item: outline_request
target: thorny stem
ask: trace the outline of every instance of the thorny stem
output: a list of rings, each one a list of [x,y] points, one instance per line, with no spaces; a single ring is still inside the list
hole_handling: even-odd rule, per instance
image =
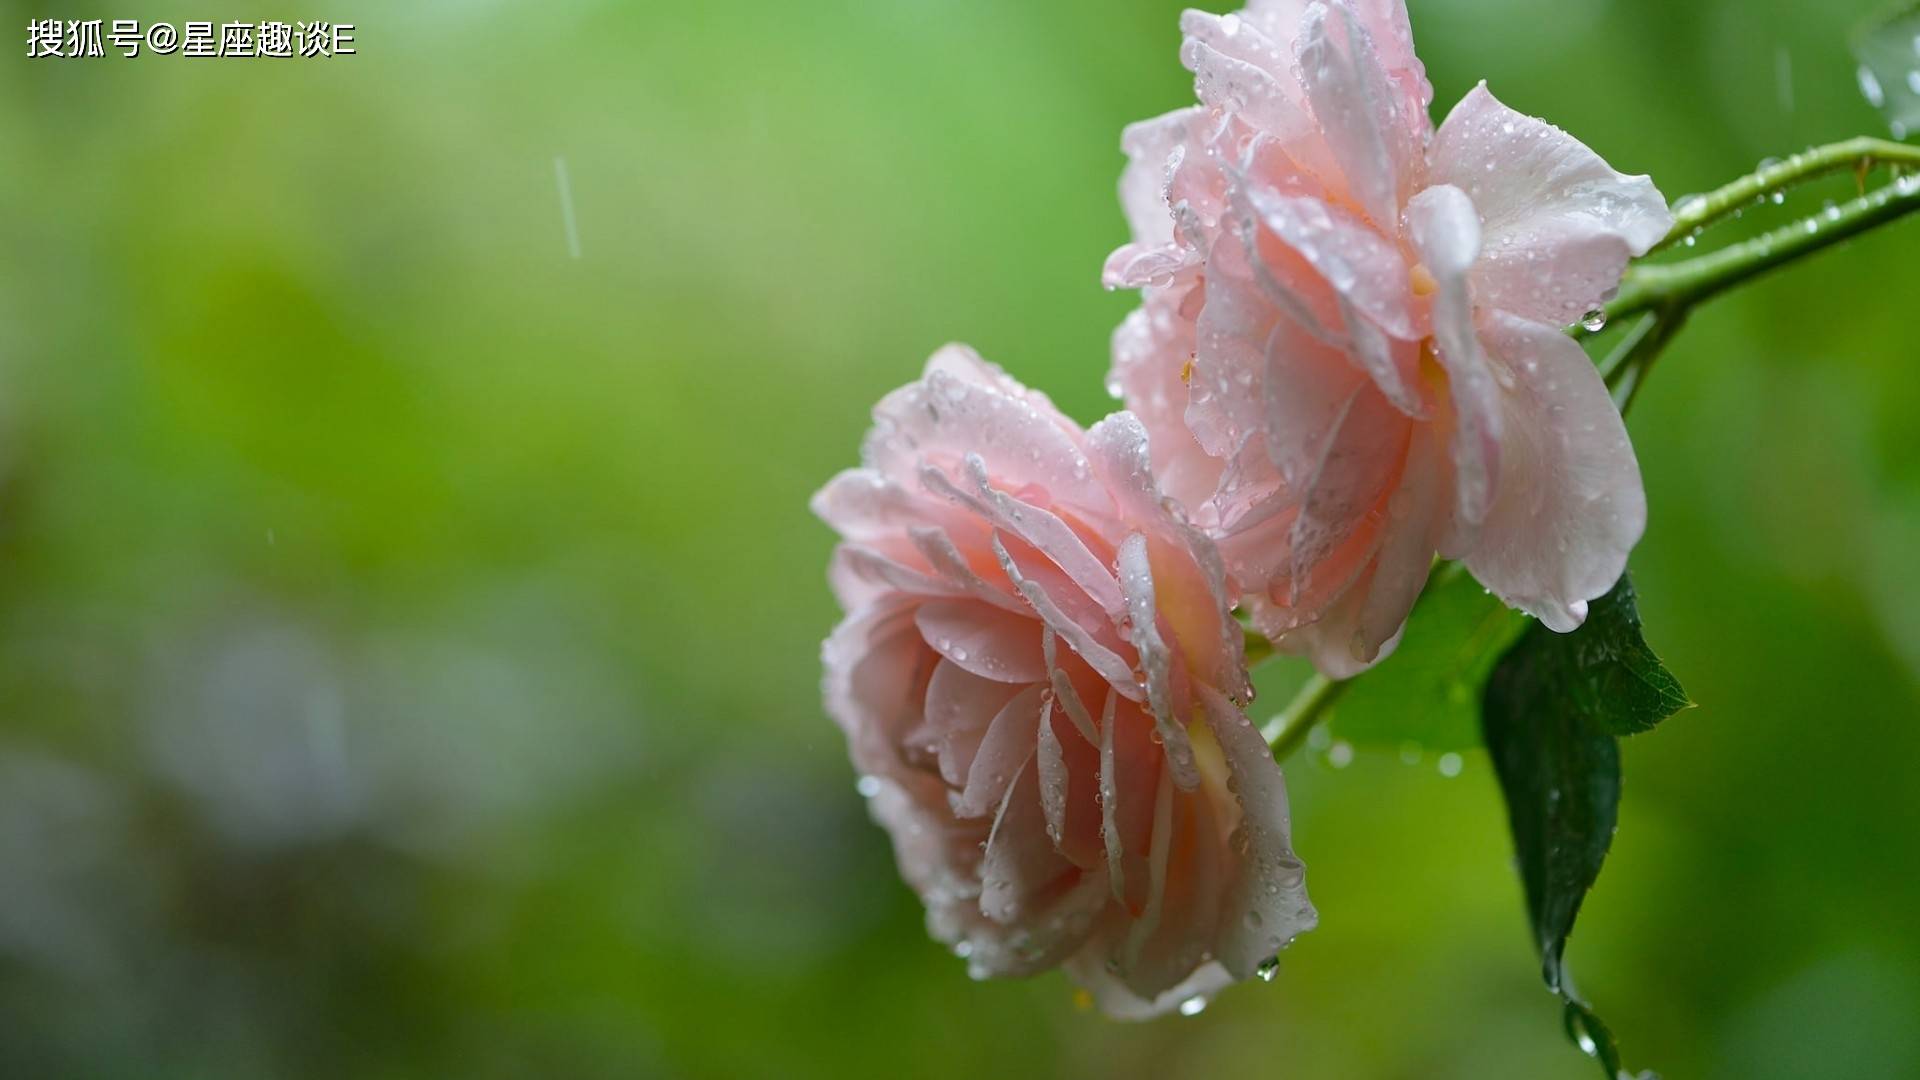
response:
[[[1655,310],[1679,310],[1699,304],[1732,287],[1920,209],[1920,173],[1909,174],[1866,195],[1812,217],[1715,252],[1673,264],[1635,266],[1628,271],[1616,299],[1606,309],[1609,320]]]
[[[1709,254],[1666,265],[1631,266],[1614,301],[1605,307],[1608,321],[1645,316],[1598,366],[1623,414],[1633,404],[1656,360],[1685,324],[1693,306],[1766,273],[1920,209],[1920,172],[1912,172],[1841,206],[1828,208],[1818,215]],[[1757,200],[1811,178],[1851,167],[1862,180],[1877,163],[1920,170],[1920,148],[1863,136],[1814,149],[1764,167],[1709,194],[1682,200],[1675,210],[1675,226],[1654,251],[1670,247]],[[1277,760],[1284,760],[1303,744],[1312,729],[1327,716],[1350,682],[1315,674],[1263,731]],[[1248,631],[1247,661],[1250,667],[1272,656],[1274,651],[1261,635]],[[1461,571],[1460,564],[1437,564],[1425,598],[1433,584]],[[1577,340],[1595,333],[1577,326],[1571,332]]]
[[[1653,250],[1657,252],[1693,236],[1706,226],[1772,194],[1820,175],[1853,167],[1862,177],[1877,164],[1920,167],[1920,147],[1868,137],[1860,137],[1809,150],[1767,165],[1708,194],[1683,198],[1676,206],[1674,227]]]

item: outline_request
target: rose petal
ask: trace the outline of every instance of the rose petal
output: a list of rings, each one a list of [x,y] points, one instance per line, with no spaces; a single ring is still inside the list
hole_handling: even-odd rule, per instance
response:
[[[925,524],[925,507],[913,493],[873,469],[852,467],[839,473],[811,498],[810,508],[816,516],[849,540],[867,540],[894,535],[904,528]]]
[[[1247,978],[1295,937],[1317,925],[1317,915],[1304,889],[1304,866],[1291,848],[1289,807],[1285,781],[1264,738],[1238,708],[1216,694],[1207,694],[1207,721],[1234,781],[1230,787],[1240,815],[1232,844],[1240,854],[1219,920],[1219,935],[1213,947],[1214,957],[1238,978]]]
[[[974,674],[1003,683],[1031,683],[1047,677],[1041,649],[1042,622],[1030,615],[1016,614],[969,599],[950,601],[930,601],[919,605],[914,618],[927,644],[947,659]]]
[[[1512,387],[1503,396],[1505,434],[1498,494],[1465,561],[1479,580],[1508,603],[1538,616],[1549,628],[1563,633],[1576,629],[1585,618],[1587,602],[1606,593],[1625,569],[1628,554],[1645,529],[1646,506],[1639,469],[1625,427],[1598,373],[1579,346],[1553,328],[1494,312],[1483,320],[1482,337],[1496,361],[1511,375]]]
[[[1182,790],[1192,790],[1199,780],[1185,726],[1173,711],[1172,653],[1158,629],[1153,576],[1145,536],[1135,532],[1122,543],[1117,557],[1121,586],[1127,597],[1130,617],[1130,636],[1146,678],[1146,695],[1160,734],[1172,779]]]
[[[1134,244],[1149,250],[1171,246],[1174,240],[1171,210],[1166,197],[1174,153],[1189,141],[1191,128],[1204,117],[1204,110],[1197,106],[1188,106],[1157,117],[1127,125],[1122,131],[1121,146],[1128,159],[1119,187],[1122,208],[1131,229]]]
[[[1356,622],[1354,648],[1356,659],[1369,663],[1377,661],[1388,643],[1400,633],[1428,579],[1448,508],[1449,488],[1444,468],[1445,456],[1430,427],[1419,429],[1408,447],[1397,490],[1389,500],[1374,576]]]
[[[943,780],[956,788],[964,786],[975,757],[993,719],[1024,689],[976,676],[948,660],[941,660],[935,667],[926,687],[922,726],[904,737],[903,742],[910,746],[917,744],[932,746]]]
[[[1023,766],[1035,753],[1037,731],[1044,691],[1035,684],[1026,688],[1009,700],[990,723],[969,768],[965,785],[954,801],[954,811],[957,817],[980,817],[990,812],[1004,797]]]
[[[1307,9],[1298,46],[1298,60],[1306,92],[1319,126],[1355,200],[1378,229],[1391,233],[1398,229],[1399,209],[1415,178],[1418,159],[1406,136],[1410,127],[1390,74],[1384,69],[1370,39],[1346,2],[1335,0],[1331,6],[1317,3]]]
[[[874,410],[874,426],[862,448],[864,461],[896,483],[918,487],[924,468],[937,467],[953,475],[968,454],[980,454],[994,478],[1017,487],[1031,484],[1045,490],[1053,499],[1098,508],[1105,500],[1104,492],[1088,478],[1076,433],[1043,396],[1027,390],[966,349],[955,346],[938,352],[929,362],[924,378],[887,395]]]
[[[1578,140],[1546,122],[1520,114],[1497,101],[1482,82],[1457,105],[1436,134],[1431,155],[1430,182],[1456,185],[1469,194],[1483,221],[1485,244],[1475,275],[1479,301],[1532,319],[1564,325],[1610,297],[1628,260],[1647,251],[1671,230],[1672,218],[1664,199],[1648,177],[1622,175]]]
[[[1292,26],[1285,40],[1276,40],[1265,33],[1258,22],[1235,14],[1222,17],[1190,9],[1182,14],[1180,25],[1184,38],[1180,55],[1182,64],[1195,74],[1195,96],[1207,107],[1240,117],[1276,143],[1300,167],[1321,177],[1337,176],[1336,167],[1308,108],[1306,94],[1292,70]]]
[[[1101,643],[1087,625],[1068,616],[1055,598],[1034,579],[1021,570],[1000,540],[996,538],[994,544],[1004,569],[1021,593],[1049,628],[1067,642],[1080,657],[1123,692],[1141,693],[1134,685],[1131,667],[1117,654]]]
[[[1499,390],[1476,335],[1467,273],[1480,252],[1481,232],[1474,204],[1462,190],[1451,186],[1435,186],[1422,191],[1408,206],[1409,235],[1437,286],[1432,315],[1440,365],[1445,369],[1453,405],[1454,429],[1451,450],[1455,470],[1456,511],[1464,527],[1478,526],[1495,494],[1502,453]]]
[[[1185,422],[1189,398],[1188,383],[1196,349],[1194,321],[1181,315],[1177,306],[1189,293],[1171,290],[1151,292],[1141,307],[1130,314],[1113,333],[1110,384],[1119,388],[1124,405],[1145,425],[1161,491],[1198,514],[1219,483],[1223,462],[1206,453]]]
[[[1321,198],[1287,194],[1267,185],[1250,184],[1246,190],[1249,203],[1261,224],[1309,262],[1347,303],[1387,332],[1406,340],[1418,339],[1406,262],[1397,245],[1379,231]],[[1382,389],[1392,395],[1397,389],[1383,381]]]
[[[848,737],[851,756],[862,774],[889,775],[905,768],[898,749],[908,726],[919,719],[917,695],[924,687],[938,658],[921,641],[912,617],[913,605],[895,602],[863,610],[843,620],[823,645],[824,693],[828,710]]]

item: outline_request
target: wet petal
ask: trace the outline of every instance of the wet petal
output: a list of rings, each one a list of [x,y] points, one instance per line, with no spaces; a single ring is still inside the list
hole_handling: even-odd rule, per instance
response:
[[[1416,250],[1438,286],[1432,312],[1439,362],[1445,370],[1453,407],[1453,436],[1450,450],[1455,468],[1456,511],[1464,527],[1478,526],[1495,494],[1502,453],[1499,390],[1475,332],[1468,274],[1481,249],[1481,228],[1473,202],[1459,188],[1438,185],[1421,192],[1408,207],[1409,230]]]
[[[1625,427],[1599,375],[1580,347],[1554,328],[1495,313],[1485,320],[1482,334],[1489,350],[1512,376],[1512,388],[1502,396],[1505,430],[1499,493],[1465,562],[1477,578],[1505,601],[1537,616],[1551,629],[1567,633],[1585,620],[1587,602],[1607,592],[1625,569],[1628,553],[1644,531],[1646,508],[1639,469]]]
[[[1572,136],[1543,121],[1516,112],[1496,100],[1483,83],[1468,94],[1441,125],[1432,148],[1430,182],[1456,185],[1470,196],[1483,221],[1485,242],[1476,277],[1480,303],[1536,320],[1566,325],[1611,296],[1629,259],[1646,252],[1673,227],[1665,199],[1647,176],[1624,176]]]
[[[886,396],[874,410],[874,426],[861,450],[867,464],[898,484],[918,487],[923,468],[935,467],[954,475],[968,453],[982,456],[995,478],[1017,487],[1032,484],[1045,490],[1052,499],[1099,507],[1105,500],[1104,492],[1088,478],[1076,431],[1042,394],[1028,390],[963,347],[952,346],[930,358],[925,377]]]
[[[1130,636],[1146,678],[1146,695],[1160,734],[1172,779],[1185,791],[1198,785],[1198,777],[1184,723],[1175,713],[1172,682],[1172,654],[1158,628],[1153,576],[1145,536],[1135,532],[1122,543],[1117,559],[1121,585],[1127,596],[1130,618]]]
[[[1389,232],[1397,231],[1400,207],[1417,173],[1417,149],[1407,138],[1410,128],[1396,83],[1383,66],[1370,38],[1347,3],[1336,0],[1330,6],[1317,3],[1307,9],[1297,57],[1304,85],[1316,119],[1345,178],[1348,191],[1378,229]]]
[[[954,801],[955,815],[963,818],[984,816],[1000,803],[1022,767],[1035,754],[1037,733],[1044,692],[1039,686],[1029,686],[1008,701],[990,723],[969,768],[965,786]]]
[[[1236,862],[1234,878],[1224,898],[1213,955],[1237,978],[1247,978],[1298,935],[1316,926],[1318,917],[1304,889],[1304,866],[1291,848],[1289,806],[1285,781],[1267,743],[1239,709],[1217,695],[1209,695],[1207,721],[1233,780],[1231,788],[1240,816],[1230,843],[1241,856]]]
[[[1034,617],[1012,613],[971,599],[950,601],[930,601],[919,605],[914,618],[926,643],[949,661],[978,676],[1006,683],[1031,683],[1047,677],[1041,649],[1042,624]]]
[[[1396,243],[1370,225],[1320,198],[1286,194],[1269,186],[1249,186],[1247,197],[1261,224],[1306,259],[1353,308],[1387,332],[1403,339],[1418,338],[1407,264]],[[1382,390],[1393,394],[1396,388],[1383,384]]]

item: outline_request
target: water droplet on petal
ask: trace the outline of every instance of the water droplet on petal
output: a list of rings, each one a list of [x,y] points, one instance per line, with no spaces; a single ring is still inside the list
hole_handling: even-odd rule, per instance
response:
[[[873,798],[881,792],[881,781],[876,777],[868,775],[862,775],[856,782],[856,790],[862,797]]]
[[[1178,1008],[1179,1013],[1186,1018],[1196,1016],[1204,1011],[1208,1004],[1208,999],[1203,995],[1195,995],[1181,1002]]]
[[[1581,326],[1589,332],[1596,333],[1604,329],[1607,324],[1607,313],[1601,309],[1594,309],[1586,314],[1581,320]]]
[[[1279,956],[1271,956],[1260,962],[1255,971],[1256,976],[1265,982],[1271,982],[1277,974],[1280,964]]]

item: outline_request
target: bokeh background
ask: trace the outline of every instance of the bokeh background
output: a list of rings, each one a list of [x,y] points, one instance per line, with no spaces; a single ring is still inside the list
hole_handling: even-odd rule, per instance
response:
[[[818,700],[817,644],[837,617],[822,578],[832,538],[805,510],[808,493],[854,458],[869,406],[946,340],[966,339],[1087,422],[1103,414],[1106,338],[1133,299],[1100,291],[1097,268],[1125,231],[1113,197],[1121,125],[1186,103],[1173,0],[903,0],[173,5],[3,2],[18,39],[0,77],[0,1075],[109,1077],[1588,1076],[1537,976],[1493,774],[1478,750],[1443,777],[1433,747],[1365,744],[1290,760],[1298,841],[1324,925],[1289,952],[1279,979],[1231,991],[1200,1016],[1125,1027],[1080,1010],[1061,977],[978,985],[926,935]],[[1706,1078],[1920,1076],[1920,782],[1920,375],[1914,328],[1920,221],[1904,222],[1702,310],[1631,418],[1653,510],[1635,565],[1649,637],[1702,706],[1627,744],[1624,821],[1569,956],[1635,1066]],[[1859,92],[1847,38],[1875,0],[1411,0],[1416,35],[1443,110],[1479,80],[1679,197],[1807,144],[1886,130]],[[335,61],[25,60],[25,22],[44,17],[353,21],[361,53]],[[569,174],[580,256],[570,254],[555,158]],[[1849,195],[1842,177],[1777,213]]]

